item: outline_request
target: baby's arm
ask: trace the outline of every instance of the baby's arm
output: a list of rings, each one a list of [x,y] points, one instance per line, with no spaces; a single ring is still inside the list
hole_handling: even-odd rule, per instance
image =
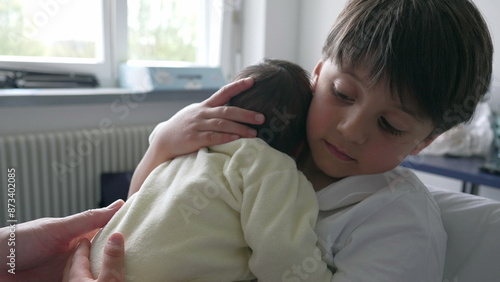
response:
[[[224,106],[232,97],[249,88],[253,85],[253,79],[243,79],[226,85],[205,101],[184,108],[167,121],[162,123],[155,128],[154,135],[150,138],[151,144],[135,171],[131,181],[128,197],[137,192],[150,172],[160,164],[178,156],[194,152],[203,147],[226,143],[241,137],[256,137],[256,131],[240,123],[259,124],[264,121],[264,115],[236,107]]]

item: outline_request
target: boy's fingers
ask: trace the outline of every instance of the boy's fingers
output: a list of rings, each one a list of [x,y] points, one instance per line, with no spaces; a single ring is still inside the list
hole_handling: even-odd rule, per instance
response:
[[[223,119],[241,123],[254,124],[261,124],[264,122],[265,118],[263,114],[253,111],[237,107],[231,106],[220,106],[218,107],[210,108],[206,110],[206,114],[205,114],[207,118],[218,119]]]
[[[224,86],[218,91],[202,103],[203,104],[210,107],[214,107],[221,106],[229,102],[231,98],[248,89],[253,85],[254,81],[252,78],[244,78],[246,79],[241,79],[231,83]]]
[[[109,237],[104,250],[103,259],[101,269],[99,275],[98,281],[124,281],[124,256],[125,252],[124,247],[124,238],[122,234],[118,233],[114,233]]]
[[[238,135],[226,133],[208,132],[206,132],[201,134],[200,135],[201,140],[205,140],[207,145],[205,146],[213,146],[221,144],[223,144],[242,138]]]
[[[225,119],[238,122],[253,124],[260,124],[264,122],[265,117],[260,113],[236,107],[223,106],[229,102],[231,98],[250,88],[255,81],[251,78],[245,78],[226,85],[210,97],[200,104],[200,105],[210,108],[206,110],[206,118],[214,118]]]
[[[206,121],[207,125],[201,130],[200,129],[201,138],[206,138],[207,142],[212,145],[207,145],[209,146],[219,144],[234,140],[240,137],[249,138],[256,137],[257,131],[243,124],[229,120],[223,119],[211,119]],[[217,141],[221,141],[220,143]]]

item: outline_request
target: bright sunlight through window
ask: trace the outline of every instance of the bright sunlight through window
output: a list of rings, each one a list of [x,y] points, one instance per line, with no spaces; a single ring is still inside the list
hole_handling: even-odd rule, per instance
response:
[[[188,62],[202,64],[213,64],[214,58],[218,59],[219,56],[222,8],[222,1],[192,0],[128,0],[128,34],[129,60],[143,60],[166,61]]]
[[[0,53],[3,61],[13,56],[17,57],[12,59],[25,61],[29,60],[40,61],[61,61],[61,58],[88,59],[95,61],[102,61],[102,25],[102,6],[101,1],[92,0],[80,1],[54,1],[16,0],[0,0],[0,24],[3,30],[0,34]]]
[[[220,66],[221,34],[225,5],[234,0],[0,0],[0,25],[3,29],[0,33],[0,68],[17,69],[30,69],[52,71],[82,72],[97,75],[103,87],[115,85],[119,65],[124,62],[146,64],[180,66],[193,65]]]

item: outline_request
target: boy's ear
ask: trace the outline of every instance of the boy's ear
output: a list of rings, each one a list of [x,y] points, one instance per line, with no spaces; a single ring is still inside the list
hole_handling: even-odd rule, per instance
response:
[[[418,144],[413,149],[410,153],[409,155],[416,155],[432,143],[440,134],[436,134],[427,137]]]
[[[321,71],[323,65],[323,61],[321,60],[320,60],[315,67],[311,76],[311,82],[312,90],[314,91],[317,84],[318,78],[319,80],[319,75]]]

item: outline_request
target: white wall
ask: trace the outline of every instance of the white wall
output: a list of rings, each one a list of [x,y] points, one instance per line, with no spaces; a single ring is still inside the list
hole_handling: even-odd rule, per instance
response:
[[[241,16],[242,24],[242,49],[241,66],[242,68],[255,62],[266,56],[265,52],[266,38],[265,34],[266,32],[266,8],[267,0],[256,0],[252,1],[243,1],[243,12]]]
[[[50,132],[62,130],[71,130],[95,128],[99,128],[101,120],[111,120],[113,127],[136,125],[149,125],[156,124],[169,118],[179,110],[189,104],[201,101],[210,95],[206,94],[203,98],[199,96],[192,99],[185,99],[165,101],[122,102],[124,96],[119,95],[108,102],[81,104],[39,105],[14,106],[10,107],[0,107],[0,136],[5,135],[45,132]]]
[[[299,32],[298,32],[301,19],[299,9],[300,5],[300,0],[254,0],[250,1],[243,1],[242,28],[242,67],[255,63],[265,57],[272,58],[278,58],[293,61],[297,60],[298,41],[300,43]]]
[[[322,47],[331,27],[347,1],[345,0],[337,0],[333,1],[325,0],[313,0],[315,1],[302,0],[300,4],[301,17],[302,21],[299,30],[301,37],[298,43],[298,55],[297,62],[307,70],[312,71],[317,62],[320,60]]]
[[[493,43],[495,48],[493,69],[494,77],[494,82],[492,86],[491,92],[500,95],[500,35],[500,18],[498,17],[498,13],[500,10],[500,1],[496,0],[474,0],[474,2],[482,13],[489,27],[492,37]]]
[[[243,1],[242,54],[242,67],[249,65],[265,57],[285,59],[298,63],[307,70],[311,71],[320,57],[322,44],[328,33],[330,26],[342,8],[345,0],[259,0]]]
[[[494,58],[493,73],[494,76],[492,84],[490,88],[490,93],[493,95],[490,105],[494,111],[500,114],[500,19],[498,16],[498,11],[500,11],[500,1],[496,0],[475,0],[474,2],[483,14],[488,25],[490,29],[492,37],[495,50],[494,54]]]
[[[266,13],[266,26],[271,26],[274,28],[266,28],[266,45],[265,49],[266,53],[269,57],[278,57],[287,60],[295,60],[297,57],[298,49],[297,42],[301,41],[299,28],[302,19],[300,16],[300,0],[275,0],[271,1],[268,1],[267,8],[271,13]]]

